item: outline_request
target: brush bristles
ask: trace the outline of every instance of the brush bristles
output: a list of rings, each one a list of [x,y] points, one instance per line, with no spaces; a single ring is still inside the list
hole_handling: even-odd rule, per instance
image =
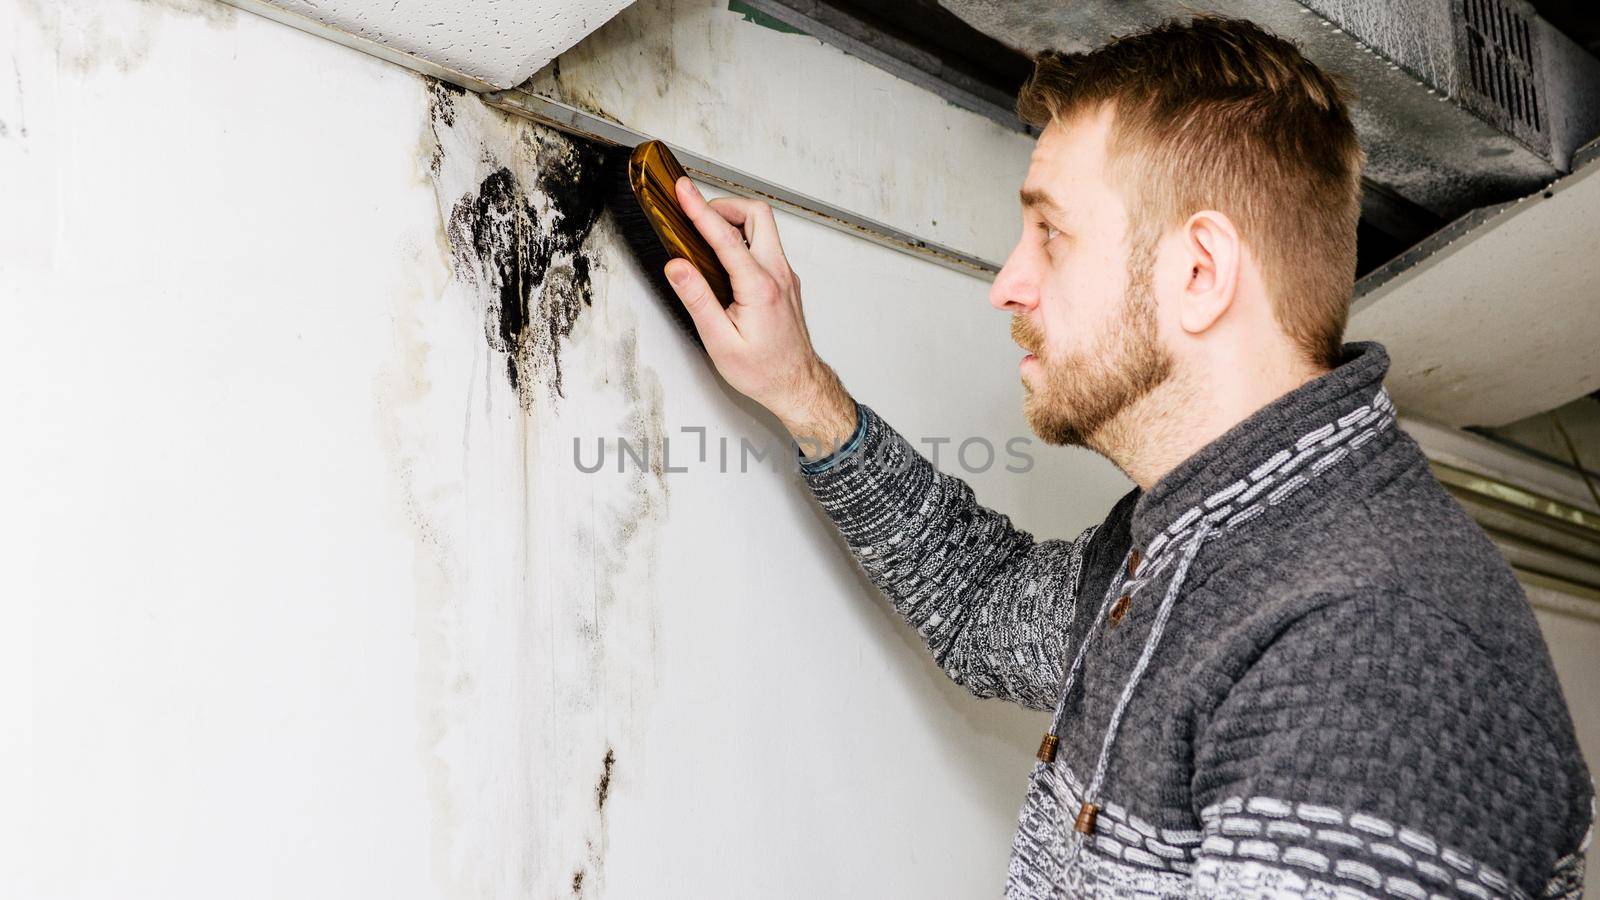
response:
[[[612,215],[618,231],[633,257],[643,270],[649,286],[677,326],[699,346],[703,347],[703,343],[686,308],[666,280],[664,268],[673,257],[664,246],[638,202],[628,179],[626,153],[616,153],[606,163],[613,171],[612,187],[606,204]]]

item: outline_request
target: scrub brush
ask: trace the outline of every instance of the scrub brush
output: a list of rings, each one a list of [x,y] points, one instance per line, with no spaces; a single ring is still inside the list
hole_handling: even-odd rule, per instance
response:
[[[625,188],[611,205],[620,233],[647,274],[653,287],[677,322],[699,344],[700,338],[687,311],[666,280],[663,267],[673,258],[683,258],[692,264],[706,280],[714,294],[725,308],[733,303],[733,293],[728,274],[713,250],[681,208],[675,193],[676,181],[687,174],[667,146],[659,140],[649,140],[636,146],[627,160],[625,171]]]

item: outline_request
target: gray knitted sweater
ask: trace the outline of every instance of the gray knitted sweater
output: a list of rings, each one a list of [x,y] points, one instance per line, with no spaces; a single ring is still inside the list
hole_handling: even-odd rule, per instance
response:
[[[1580,895],[1594,795],[1551,662],[1523,593],[1495,548],[1433,478],[1419,448],[1398,429],[1382,381],[1389,361],[1379,345],[1350,345],[1343,365],[1269,405],[1181,464],[1149,492],[1125,496],[1103,523],[1073,540],[1037,541],[976,501],[968,485],[936,470],[868,408],[862,407],[856,441],[803,477],[871,579],[926,641],[938,665],[971,692],[1053,712],[1059,750],[1033,767],[1005,886],[1007,897],[1571,897]]]

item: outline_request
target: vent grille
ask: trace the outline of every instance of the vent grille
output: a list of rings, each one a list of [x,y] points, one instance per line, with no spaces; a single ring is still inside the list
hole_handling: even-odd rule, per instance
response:
[[[1462,21],[1472,88],[1488,108],[1484,110],[1530,144],[1541,148],[1548,145],[1545,125],[1548,117],[1537,86],[1536,36],[1527,16],[1502,0],[1461,0]]]

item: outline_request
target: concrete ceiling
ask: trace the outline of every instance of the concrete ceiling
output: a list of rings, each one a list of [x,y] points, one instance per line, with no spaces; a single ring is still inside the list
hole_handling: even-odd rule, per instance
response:
[[[633,0],[227,0],[237,5],[478,90],[512,88],[631,4]]]
[[[1350,337],[1384,341],[1394,361],[1388,384],[1398,405],[1410,414],[1449,424],[1497,426],[1560,406],[1600,388],[1600,145],[1579,155],[1576,170],[1539,194],[1466,216],[1358,283]]]

